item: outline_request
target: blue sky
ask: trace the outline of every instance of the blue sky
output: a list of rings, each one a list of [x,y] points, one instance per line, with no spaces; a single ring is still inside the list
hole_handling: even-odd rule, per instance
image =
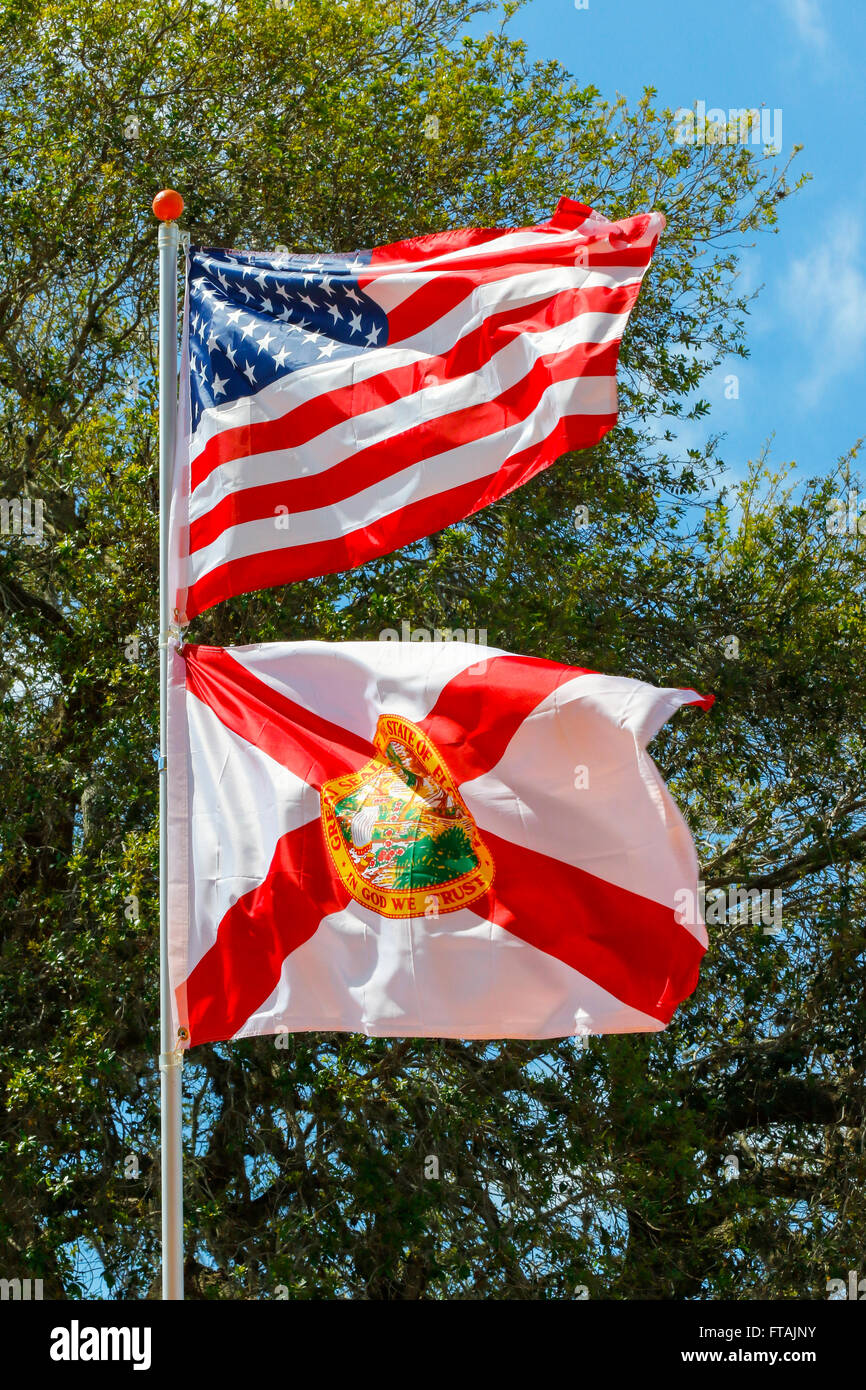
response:
[[[657,88],[659,106],[690,107],[702,99],[708,108],[767,107],[781,112],[781,161],[796,143],[805,146],[793,169],[810,171],[813,181],[781,207],[779,235],[762,234],[742,260],[747,285],[764,288],[753,306],[749,329],[750,360],[730,360],[708,378],[701,393],[713,406],[708,424],[688,425],[682,438],[687,444],[713,430],[726,433],[719,450],[733,476],[742,476],[747,458],[755,458],[772,435],[771,466],[796,461],[799,478],[827,472],[866,430],[866,168],[860,135],[866,126],[866,5],[838,0],[741,0],[736,4],[685,4],[672,0],[588,0],[588,8],[577,9],[575,0],[528,0],[509,25],[511,33],[526,40],[531,58],[557,58],[579,81],[596,85],[607,98],[621,92],[633,105],[647,84]],[[739,375],[739,400],[725,400],[724,377],[730,371]]]

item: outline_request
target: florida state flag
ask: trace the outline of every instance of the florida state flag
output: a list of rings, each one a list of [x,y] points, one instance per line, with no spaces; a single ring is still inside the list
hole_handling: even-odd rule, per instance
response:
[[[221,649],[189,645],[173,657],[169,715],[169,868],[170,954],[177,1023],[184,1045],[285,1031],[338,1030],[388,1036],[521,1037],[659,1030],[694,987],[707,941],[703,924],[683,922],[675,907],[686,891],[697,901],[697,861],[691,836],[645,746],[681,705],[712,703],[692,690],[669,689],[459,642],[302,643]]]

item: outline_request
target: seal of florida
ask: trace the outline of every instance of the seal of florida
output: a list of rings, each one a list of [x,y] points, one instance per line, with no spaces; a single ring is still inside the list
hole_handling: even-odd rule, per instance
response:
[[[465,907],[483,895],[493,882],[495,864],[440,752],[423,730],[399,715],[381,715],[373,741],[376,754],[360,771],[326,781],[321,790],[322,825],[329,850],[340,878],[353,899],[388,918],[433,917]]]

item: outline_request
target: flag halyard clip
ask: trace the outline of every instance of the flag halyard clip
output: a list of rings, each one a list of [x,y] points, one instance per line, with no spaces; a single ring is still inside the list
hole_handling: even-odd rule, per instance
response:
[[[177,1046],[172,1050],[159,1054],[159,1071],[165,1071],[177,1068],[182,1068],[184,1050],[183,1043],[188,1040],[189,1034],[185,1027],[179,1027],[177,1031]]]
[[[179,621],[177,610],[175,609],[175,621],[170,623],[166,632],[162,634],[159,643],[159,648],[168,648],[180,651],[183,645],[184,630],[188,624],[183,620],[184,614]]]

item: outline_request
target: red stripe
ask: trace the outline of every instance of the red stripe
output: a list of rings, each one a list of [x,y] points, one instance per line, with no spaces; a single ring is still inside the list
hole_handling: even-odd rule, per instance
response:
[[[705,948],[676,920],[672,909],[604,881],[585,871],[482,831],[483,838],[494,858],[497,873],[487,897],[471,905],[470,910],[574,968],[626,1004],[668,1024],[678,1004],[695,989]]]
[[[578,228],[594,213],[592,207],[565,196],[560,196],[552,216],[548,221],[537,225],[572,230]]]
[[[394,347],[409,339],[419,338],[434,324],[470,297],[477,287],[546,268],[574,272],[573,257],[569,257],[562,266],[549,265],[549,255],[538,258],[541,263],[499,263],[485,271],[438,272],[388,312],[388,347]],[[628,295],[630,304],[634,302],[641,286],[633,284],[620,286],[571,287],[563,292],[588,299],[601,295]]]
[[[420,724],[441,754],[458,784],[474,779],[497,765],[518,729],[535,708],[555,689],[577,676],[590,673],[586,669],[568,666],[543,659],[509,654],[479,659],[478,667],[465,669],[444,687],[433,709]]]
[[[572,349],[538,358],[523,377],[492,400],[471,405],[413,425],[397,434],[361,448],[322,473],[306,477],[288,478],[226,494],[202,516],[189,523],[189,553],[205,548],[233,526],[277,516],[279,507],[287,508],[286,516],[339,504],[346,499],[436,455],[494,435],[530,417],[551,383],[573,379],[598,378],[614,380],[619,346],[619,339],[601,347],[581,344]]]
[[[215,468],[227,462],[279,449],[298,448],[330,427],[411,395],[428,385],[458,378],[478,370],[513,337],[524,331],[537,331],[569,321],[584,312],[619,314],[631,309],[638,287],[630,286],[613,289],[569,290],[528,303],[513,305],[487,317],[479,326],[455,342],[448,352],[381,372],[362,382],[348,384],[305,401],[275,419],[229,428],[212,437],[191,464],[191,488],[193,492]]]
[[[190,644],[180,650],[186,662],[186,688],[213,711],[224,725],[317,789],[330,778],[359,768],[375,754],[372,744],[342,727],[322,718],[266,684],[232,656],[226,649]]]
[[[333,870],[318,818],[280,838],[266,880],[235,902],[220,922],[216,942],[194,968],[185,983],[191,1046],[231,1038],[271,994],[279,980],[284,959],[313,935],[324,916],[342,910],[350,899]]]
[[[716,698],[715,694],[702,695],[690,687],[684,689],[689,693],[694,694],[696,698],[692,703],[700,707],[706,712],[714,705]]]
[[[380,518],[368,526],[327,541],[259,553],[222,563],[189,587],[184,607],[188,622],[218,602],[233,596],[331,573],[345,571],[428,536],[503,497],[552,464],[567,450],[592,448],[616,423],[616,414],[600,416],[565,416],[559,420],[547,438],[510,457],[495,473],[410,504]]]
[[[503,234],[503,228],[460,228],[426,234],[406,239],[374,249],[371,254],[371,267],[387,266],[394,262],[405,263],[447,255],[500,238]]]

